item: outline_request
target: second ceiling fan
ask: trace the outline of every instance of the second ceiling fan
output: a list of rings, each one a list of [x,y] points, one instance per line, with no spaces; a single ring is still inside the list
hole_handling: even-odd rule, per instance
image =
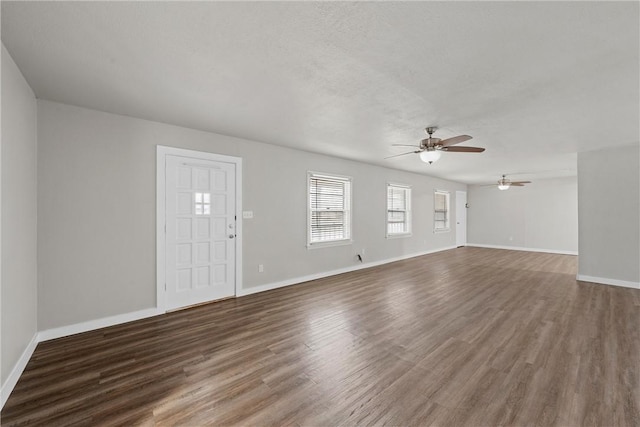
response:
[[[498,188],[500,190],[507,190],[511,187],[521,187],[527,184],[531,183],[531,181],[512,181],[506,178],[506,175],[503,174],[500,180],[497,181],[497,184],[493,184],[483,185],[484,186],[494,186]]]
[[[486,150],[484,148],[476,147],[460,146],[454,147],[452,146],[473,139],[468,135],[461,135],[443,140],[439,138],[435,138],[431,135],[436,131],[437,127],[434,126],[425,128],[428,138],[422,140],[419,146],[402,144],[393,144],[393,146],[413,147],[418,149],[413,151],[387,157],[385,159],[411,154],[419,154],[422,161],[430,164],[439,159],[443,151],[450,152],[457,152],[480,153]]]

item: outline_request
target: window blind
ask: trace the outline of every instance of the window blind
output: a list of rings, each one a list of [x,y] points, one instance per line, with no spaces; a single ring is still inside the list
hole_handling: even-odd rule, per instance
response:
[[[310,213],[309,228],[309,243],[329,242],[350,239],[350,195],[351,181],[347,178],[309,174],[309,209]]]
[[[441,191],[435,191],[434,202],[434,230],[449,230],[449,193]]]
[[[387,235],[402,234],[406,234],[410,232],[410,221],[411,189],[408,187],[390,184],[387,184]]]

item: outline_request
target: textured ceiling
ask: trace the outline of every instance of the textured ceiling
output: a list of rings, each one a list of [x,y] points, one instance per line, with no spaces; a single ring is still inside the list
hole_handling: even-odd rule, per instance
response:
[[[175,2],[2,2],[2,40],[39,98],[267,142],[471,183],[494,182],[501,173],[526,173],[517,178],[534,178],[576,175],[576,152],[639,143],[639,96],[639,2],[399,2],[377,3],[253,2],[249,3]],[[475,138],[467,144],[486,147],[484,154],[446,153],[433,166],[421,162],[416,155],[384,160],[386,156],[403,152],[392,143],[418,143],[427,125],[438,125],[440,138],[466,133]]]

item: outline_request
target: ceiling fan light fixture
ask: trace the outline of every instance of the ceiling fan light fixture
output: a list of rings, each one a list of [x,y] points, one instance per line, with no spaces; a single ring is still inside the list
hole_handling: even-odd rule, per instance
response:
[[[420,153],[420,157],[423,162],[431,164],[432,163],[436,161],[441,158],[441,153],[439,150],[431,149],[432,150],[427,150],[423,151]]]
[[[498,185],[498,189],[501,190],[508,190],[510,188],[510,184],[508,183],[502,183]]]

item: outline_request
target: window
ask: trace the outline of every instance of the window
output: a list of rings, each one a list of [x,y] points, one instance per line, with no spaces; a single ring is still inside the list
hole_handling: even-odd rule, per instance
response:
[[[434,198],[434,232],[445,232],[450,230],[450,203],[449,192],[436,190]]]
[[[308,244],[310,246],[323,243],[351,241],[351,178],[325,175],[309,172],[308,177],[309,211]]]
[[[398,236],[406,236],[410,235],[411,229],[411,188],[407,186],[392,184],[387,184],[387,237]]]
[[[195,215],[210,215],[210,193],[205,193],[195,192]]]

